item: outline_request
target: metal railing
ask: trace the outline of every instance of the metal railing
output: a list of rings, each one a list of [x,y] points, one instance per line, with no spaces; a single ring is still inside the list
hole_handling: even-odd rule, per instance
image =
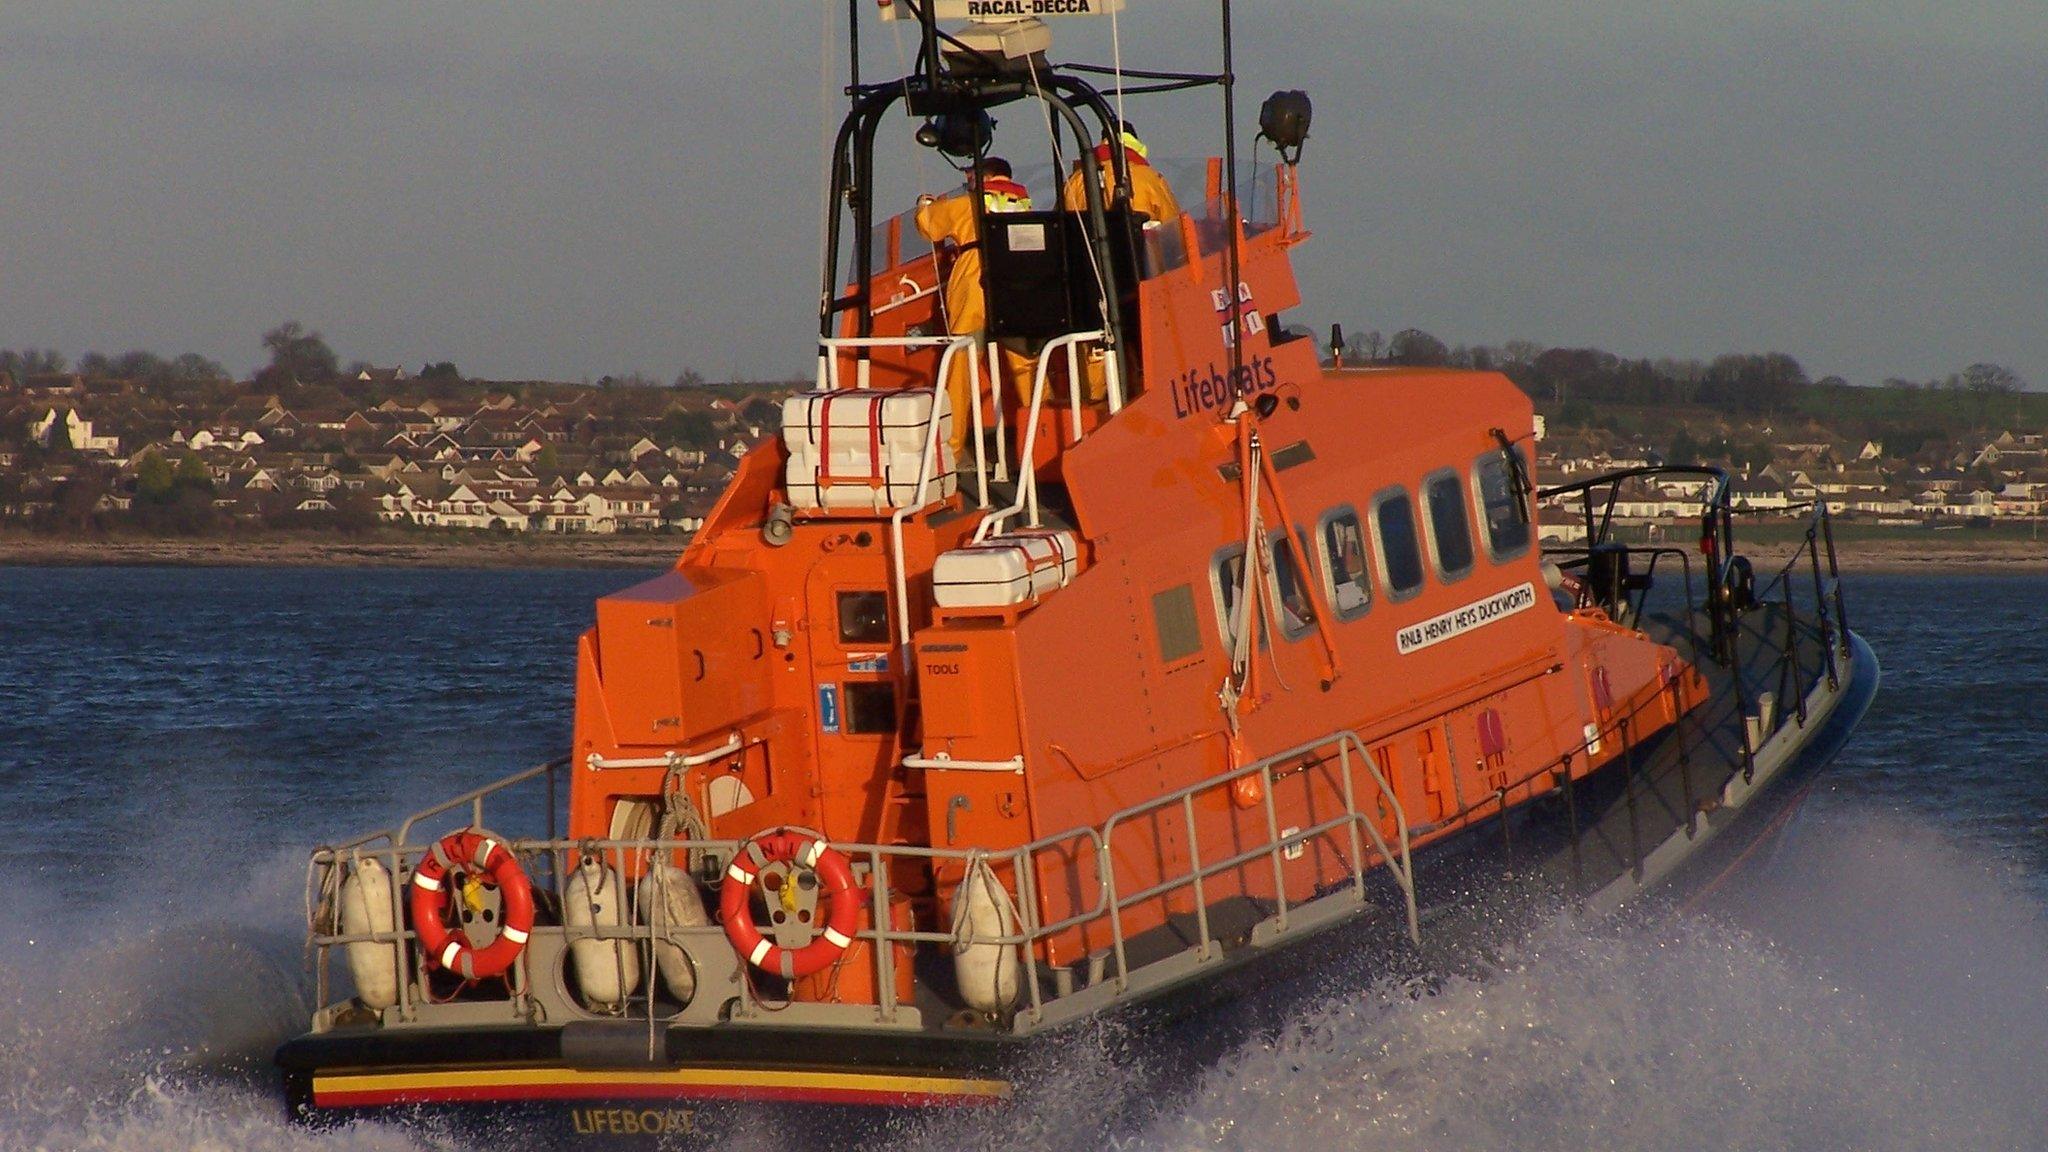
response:
[[[1123,809],[1098,826],[1078,828],[1009,849],[943,848],[912,845],[835,844],[865,880],[871,920],[855,936],[869,944],[878,993],[872,1022],[893,1025],[902,1012],[895,996],[898,945],[994,945],[1018,950],[1024,970],[1021,1012],[1026,1028],[1046,1021],[1048,1008],[1077,993],[1070,969],[1055,968],[1043,953],[1051,941],[1080,929],[1106,932],[1107,952],[1095,958],[1107,987],[1120,996],[1189,951],[1206,962],[1222,947],[1209,930],[1214,883],[1226,873],[1266,864],[1272,871],[1269,920],[1275,937],[1297,934],[1330,921],[1330,914],[1295,923],[1301,908],[1337,902],[1336,917],[1363,909],[1372,902],[1368,879],[1382,866],[1401,895],[1408,936],[1420,940],[1409,822],[1387,779],[1357,734],[1346,729]],[[568,761],[558,760],[507,777],[406,818],[397,827],[313,852],[308,868],[307,911],[319,1003],[330,1003],[332,950],[358,942],[392,946],[403,955],[395,1010],[402,1021],[432,1010],[424,978],[406,977],[419,968],[415,933],[405,926],[406,878],[434,841],[410,838],[441,815],[467,815],[468,827],[487,828],[486,801],[545,779],[552,813],[555,777]],[[891,866],[905,861],[965,875],[979,862],[1009,874],[1017,929],[999,934],[900,928],[891,923]],[[730,859],[746,842],[729,839],[564,839],[551,828],[545,838],[507,841],[525,868],[558,900],[574,867],[593,856],[620,876],[644,873],[648,862],[664,853]],[[346,866],[362,857],[380,860],[393,879],[390,911],[394,932],[348,933],[339,924],[339,894]],[[1191,896],[1200,941],[1172,956],[1135,960],[1126,917],[1143,905],[1166,905],[1179,892]],[[1120,848],[1157,855],[1156,844],[1136,843],[1146,821],[1178,809],[1189,842],[1185,866],[1129,889],[1120,881],[1116,861]],[[1289,767],[1332,767],[1343,810],[1311,826],[1281,828],[1274,793]],[[646,978],[639,1003],[652,1027],[658,982],[649,954],[661,933],[657,924],[624,923],[616,926],[537,925],[532,934],[628,942],[642,950]],[[1347,881],[1335,889],[1319,886],[1291,901],[1286,861],[1302,846],[1334,836],[1349,867]],[[1248,848],[1207,852],[1198,813],[1203,804],[1249,817],[1227,821],[1231,841],[1255,828]],[[508,974],[509,1016],[525,1019],[535,979],[530,945]],[[745,1021],[777,1008],[745,979],[729,1017]],[[1256,815],[1234,803],[1233,788],[1254,778],[1262,794]],[[1066,873],[1075,880],[1064,892],[1042,891],[1042,876]],[[1235,891],[1251,895],[1248,878]],[[1391,837],[1381,826],[1391,816]]]
[[[1545,556],[1561,557],[1560,568],[1585,570],[1589,591],[1605,596],[1610,613],[1619,617],[1642,606],[1640,597],[1631,603],[1627,586],[1609,589],[1596,588],[1599,567],[1617,560],[1625,561],[1631,551],[1651,551],[1651,569],[1640,587],[1645,593],[1654,579],[1654,566],[1661,555],[1677,549],[1629,549],[1615,540],[1615,521],[1625,482],[1662,477],[1684,477],[1702,484],[1699,500],[1702,551],[1705,555],[1706,602],[1714,657],[1726,664],[1732,655],[1728,646],[1732,625],[1729,596],[1736,572],[1730,478],[1724,469],[1710,466],[1661,465],[1624,469],[1536,492],[1537,502],[1559,507],[1576,503],[1582,534],[1579,542],[1545,547]],[[1686,574],[1688,604],[1692,601],[1690,564]]]
[[[1012,517],[1026,511],[1031,528],[1041,526],[1035,455],[1040,413],[1043,409],[1051,364],[1056,353],[1065,353],[1068,370],[1071,433],[1076,444],[1083,438],[1082,410],[1083,396],[1079,349],[1082,344],[1100,341],[1106,335],[1101,329],[1067,334],[1048,341],[1035,362],[1033,386],[1027,410],[1023,444],[1019,448],[1019,482],[1015,499],[1009,506],[990,513],[977,528],[975,539],[978,543],[1007,524]],[[1121,408],[1122,394],[1114,357],[1105,357],[1106,386],[1112,414]]]
[[[1743,725],[1741,754],[1745,781],[1753,775],[1756,749],[1789,717],[1805,723],[1807,693],[1822,675],[1831,688],[1840,684],[1840,660],[1848,651],[1849,635],[1829,510],[1824,500],[1808,504],[1804,535],[1791,557],[1759,588],[1747,559],[1737,554],[1730,481],[1724,469],[1692,466],[1655,466],[1622,470],[1539,491],[1538,499],[1555,505],[1576,500],[1585,535],[1579,542],[1545,547],[1545,556],[1563,557],[1559,567],[1583,569],[1590,578],[1601,557],[1649,555],[1650,563],[1640,580],[1601,592],[1589,578],[1580,590],[1581,607],[1597,602],[1617,619],[1639,627],[1659,560],[1679,556],[1684,568],[1683,607],[1686,633],[1697,665],[1702,643],[1695,615],[1703,606],[1709,627],[1705,648],[1729,671],[1739,712],[1751,720]],[[1703,480],[1700,518],[1706,577],[1705,604],[1696,600],[1689,552],[1683,549],[1626,545],[1615,540],[1616,512],[1624,482],[1663,475]],[[1777,636],[1752,635],[1772,654],[1758,681],[1773,682],[1767,692],[1756,690],[1741,664],[1738,640],[1749,612],[1762,604],[1781,612]],[[1802,677],[1800,628],[1811,627],[1818,637],[1819,666],[1812,677]],[[1803,575],[1811,578],[1811,599],[1804,611],[1793,585]]]
[[[985,446],[983,404],[985,397],[995,415],[996,477],[1008,474],[1007,442],[1003,434],[1000,347],[992,341],[986,345],[986,366],[975,336],[821,337],[817,385],[821,391],[838,391],[844,388],[841,360],[847,352],[857,353],[854,388],[867,389],[871,382],[870,349],[942,349],[934,383],[933,418],[927,422],[913,497],[892,511],[890,519],[892,582],[895,598],[899,659],[908,653],[911,624],[904,536],[905,519],[932,504],[931,486],[938,481],[940,421],[936,415],[958,356],[966,356],[969,377],[971,436],[979,508],[990,509],[990,469]],[[1065,355],[1069,388],[1071,434],[1076,444],[1084,437],[1081,346],[1104,339],[1102,329],[1063,335],[1047,342],[1036,358],[1023,440],[1019,450],[1019,481],[1014,502],[985,516],[974,537],[978,543],[1022,511],[1034,528],[1041,524],[1035,457],[1039,418],[1044,405],[1050,368],[1057,354]],[[1115,357],[1104,357],[1106,401],[1112,415],[1123,406],[1123,388]],[[988,368],[985,395],[983,367]]]
[[[1783,718],[1789,701],[1800,724],[1806,721],[1805,691],[1802,685],[1824,677],[1831,688],[1841,683],[1841,661],[1850,651],[1849,633],[1830,516],[1824,502],[1817,501],[1810,507],[1800,544],[1756,594],[1759,601],[1783,608],[1785,639],[1774,662],[1776,667],[1775,712]],[[1803,682],[1796,632],[1803,623],[1813,627],[1820,639],[1818,665],[1809,679]],[[1794,585],[1810,579],[1812,602],[1811,614],[1802,622]]]

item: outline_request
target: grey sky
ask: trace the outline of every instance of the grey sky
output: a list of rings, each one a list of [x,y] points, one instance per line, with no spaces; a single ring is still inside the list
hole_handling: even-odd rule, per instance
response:
[[[382,363],[451,359],[473,374],[577,379],[612,372],[790,375],[806,370],[817,254],[821,7],[789,0],[601,4],[158,0],[150,4],[0,0],[0,347],[203,352],[244,373],[261,361],[260,332],[289,317],[321,330],[342,356]],[[1762,3],[1678,1],[1636,6],[1553,0],[1380,3],[1238,0],[1244,123],[1272,87],[1308,88],[1318,113],[1303,173],[1314,242],[1297,252],[1310,321],[1428,330],[1449,341],[1593,343],[1630,356],[1778,349],[1856,382],[1943,375],[1977,359],[2008,363],[2039,388],[2048,378],[2048,5],[1886,1]],[[1121,29],[1127,64],[1204,67],[1214,49],[1212,6],[1183,0],[1133,0]],[[1159,154],[1197,155],[1218,149],[1214,93],[1134,101],[1130,111]],[[1108,62],[1107,24],[1064,21],[1057,56]],[[894,46],[870,23],[871,76],[895,65]]]

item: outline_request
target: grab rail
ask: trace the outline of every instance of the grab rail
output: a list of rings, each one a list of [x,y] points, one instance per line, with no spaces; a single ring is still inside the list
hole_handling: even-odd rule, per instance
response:
[[[1546,554],[1576,557],[1566,563],[1590,565],[1595,549],[1611,539],[1617,504],[1625,481],[1662,476],[1686,477],[1703,482],[1699,500],[1703,547],[1710,561],[1705,567],[1708,616],[1713,631],[1712,646],[1716,659],[1726,663],[1732,655],[1729,647],[1733,622],[1728,602],[1736,558],[1734,544],[1730,478],[1725,470],[1714,466],[1654,465],[1613,471],[1582,480],[1536,491],[1536,501],[1556,503],[1577,495],[1584,545],[1544,548]],[[1604,499],[1596,500],[1596,493],[1604,491]]]
[[[1716,660],[1729,669],[1739,709],[1744,716],[1763,718],[1766,698],[1754,693],[1737,660],[1737,640],[1750,604],[1740,603],[1737,564],[1745,562],[1736,554],[1730,482],[1724,469],[1709,467],[1652,466],[1615,471],[1537,492],[1538,500],[1554,502],[1577,495],[1586,536],[1578,546],[1546,546],[1545,555],[1570,557],[1565,565],[1589,565],[1598,547],[1611,541],[1622,482],[1662,475],[1677,475],[1705,480],[1700,499],[1704,549],[1708,555],[1705,610],[1710,630],[1706,641]],[[1823,499],[1807,504],[1804,538],[1791,557],[1753,595],[1754,602],[1777,605],[1784,614],[1781,636],[1769,640],[1774,654],[1764,678],[1774,674],[1778,683],[1768,692],[1772,720],[1781,723],[1788,715],[1803,723],[1806,688],[1800,676],[1798,631],[1803,622],[1816,630],[1822,655],[1821,672],[1831,687],[1840,683],[1840,659],[1850,648],[1830,510]],[[1754,733],[1746,723],[1741,734],[1745,780],[1752,776],[1756,749],[1776,728],[1766,724]],[[1689,556],[1685,562],[1686,632],[1697,653],[1701,638],[1693,619],[1695,608]],[[1813,603],[1806,619],[1791,586],[1796,571],[1803,567],[1811,577]],[[1630,549],[1651,552],[1651,575],[1659,558],[1678,549]],[[1648,591],[1626,606],[1639,613]]]
[[[1072,406],[1075,437],[1080,437],[1080,380],[1076,352],[1081,343],[1105,339],[1106,332],[1098,329],[1061,335],[1047,342],[1035,362],[1033,387],[1027,411],[1023,442],[1019,450],[1019,481],[1015,498],[1011,504],[986,516],[978,527],[974,539],[979,544],[1012,517],[1028,509],[1032,528],[1040,526],[1035,460],[1036,440],[1053,353],[1064,350],[1068,353],[1070,402]],[[1105,369],[1112,375],[1116,372],[1114,367]]]
[[[894,945],[919,943],[1016,947],[1023,953],[1030,1019],[1040,1023],[1047,1005],[1066,993],[1045,994],[1039,946],[1069,931],[1100,922],[1108,928],[1118,993],[1150,965],[1132,963],[1123,917],[1131,908],[1192,888],[1203,939],[1192,950],[1207,961],[1216,945],[1208,931],[1207,884],[1220,874],[1268,859],[1273,869],[1276,933],[1290,932],[1286,852],[1341,830],[1348,841],[1349,888],[1308,897],[1313,901],[1344,894],[1361,906],[1368,901],[1366,878],[1372,868],[1384,863],[1403,897],[1407,935],[1420,942],[1410,824],[1397,796],[1356,732],[1344,729],[1118,811],[1100,826],[1076,828],[1009,849],[947,848],[913,845],[840,844],[835,847],[866,865],[875,907],[871,925],[856,934],[873,945],[878,989],[894,988]],[[319,954],[318,993],[327,998],[329,949],[358,942],[410,946],[416,935],[406,927],[383,933],[345,933],[336,919],[341,871],[347,862],[366,856],[381,859],[396,882],[431,846],[407,842],[412,829],[422,821],[470,806],[472,826],[483,827],[485,800],[565,766],[566,758],[517,773],[410,817],[396,830],[314,851],[308,870],[309,946]],[[906,859],[965,868],[982,859],[1015,876],[1017,930],[994,935],[898,929],[889,921],[891,864]],[[706,851],[728,858],[746,842],[727,839],[556,839],[552,833],[545,839],[513,839],[509,845],[518,856],[548,856],[545,876],[558,892],[576,857],[595,853],[624,875],[628,860],[644,861],[656,853]],[[1135,891],[1120,890],[1113,842],[1121,829],[1178,805],[1191,838],[1188,866]],[[1264,840],[1225,856],[1205,856],[1195,814],[1197,797],[1222,791],[1249,777],[1258,777],[1263,795]],[[1280,829],[1273,797],[1279,765],[1311,759],[1318,766],[1335,758],[1344,810],[1310,827]],[[1068,914],[1046,921],[1039,874],[1086,859],[1095,872],[1059,895]],[[579,934],[653,945],[654,925],[576,928]],[[533,979],[523,952],[511,981],[515,1005],[523,1003]],[[409,1020],[417,1010],[416,989],[401,979],[398,1013]],[[392,923],[404,925],[404,884],[392,885]],[[898,1006],[886,995],[876,1009],[879,1020],[893,1022]],[[1390,809],[1396,828],[1392,841],[1380,828]],[[1373,791],[1361,798],[1359,763]],[[740,1013],[759,1009],[744,990]],[[564,932],[562,926],[542,926],[534,934]]]
[[[700,766],[739,751],[745,744],[740,731],[734,731],[725,743],[706,751],[686,755],[673,750],[660,757],[630,758],[607,758],[594,752],[586,757],[586,766],[593,769],[666,768],[670,770]]]

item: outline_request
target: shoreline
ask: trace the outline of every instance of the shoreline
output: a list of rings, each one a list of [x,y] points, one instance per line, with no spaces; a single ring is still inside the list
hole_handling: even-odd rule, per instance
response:
[[[273,567],[465,569],[665,569],[673,565],[689,541],[677,536],[572,536],[461,540],[327,537],[316,535],[239,538],[126,538],[90,539],[0,534],[0,567]],[[1966,540],[1936,538],[1838,541],[1838,561],[1845,574],[2048,574],[2048,545],[2018,540]],[[1746,550],[1761,577],[1777,570],[1792,553],[1784,544],[1768,540]]]
[[[89,539],[0,535],[0,567],[190,567],[484,569],[665,569],[673,565],[688,542],[684,537],[593,536],[458,540],[404,540],[309,536],[238,538],[127,538]]]

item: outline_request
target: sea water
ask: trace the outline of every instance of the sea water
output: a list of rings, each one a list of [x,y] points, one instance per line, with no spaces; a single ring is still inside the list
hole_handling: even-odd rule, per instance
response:
[[[1340,1149],[2033,1149],[2048,1140],[2048,780],[2039,746],[2048,694],[2048,577],[1864,577],[1851,580],[1850,617],[1885,663],[1885,684],[1867,720],[1773,855],[1704,905],[1585,925],[1561,914],[1479,971],[1392,982],[1364,967],[1328,972],[1308,1003],[1191,1070],[1099,1028],[1046,1055],[1000,1132],[960,1119],[897,1140],[917,1148]],[[560,752],[568,737],[575,635],[592,620],[591,599],[632,579],[615,573],[109,569],[0,569],[0,1149],[203,1151],[463,1148],[458,1141],[377,1124],[313,1134],[286,1126],[268,1051],[305,1024],[311,994],[301,950],[305,852]]]

